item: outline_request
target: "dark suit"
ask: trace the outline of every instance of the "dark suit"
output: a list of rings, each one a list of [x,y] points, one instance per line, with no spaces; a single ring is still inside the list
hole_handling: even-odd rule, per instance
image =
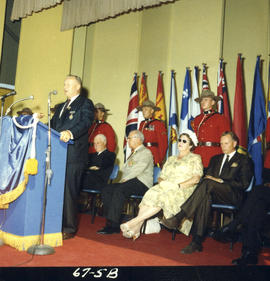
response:
[[[89,169],[85,171],[84,176],[82,188],[86,188],[88,187],[91,188],[101,189],[108,182],[110,175],[112,171],[115,159],[116,156],[114,152],[110,152],[108,149],[105,150],[99,154],[97,153],[93,153],[89,154],[88,167],[95,166],[99,167],[101,169],[97,170],[91,170]]]
[[[192,234],[196,236],[204,237],[207,226],[212,203],[229,204],[240,206],[242,202],[244,190],[249,186],[253,173],[251,162],[249,158],[236,152],[230,160],[228,166],[223,168],[220,176],[219,174],[224,154],[220,154],[212,157],[206,174],[217,178],[221,178],[224,182],[220,183],[210,179],[203,179],[195,190],[192,195],[181,207],[187,218],[194,218],[192,230]]]
[[[55,113],[51,121],[51,127],[59,132],[69,130],[72,134],[74,143],[68,145],[66,171],[63,216],[63,232],[70,233],[75,233],[77,230],[77,201],[83,172],[86,166],[88,158],[88,129],[91,125],[94,119],[94,107],[92,101],[82,96],[78,96],[62,114],[59,118],[62,108],[64,107],[65,103],[60,104],[56,109]]]
[[[261,243],[260,234],[263,228],[263,225],[267,216],[267,212],[270,211],[270,187],[257,186],[249,195],[243,206],[240,211],[233,223],[235,225],[241,224],[243,226],[242,231],[242,240],[243,244],[242,249],[242,253],[245,253],[247,251],[255,255],[257,255],[261,247]]]

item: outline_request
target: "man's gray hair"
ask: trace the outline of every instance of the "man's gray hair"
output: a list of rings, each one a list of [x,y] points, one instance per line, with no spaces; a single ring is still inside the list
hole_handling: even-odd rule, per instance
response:
[[[70,74],[66,76],[68,77],[66,78],[71,78],[75,79],[80,86],[81,89],[82,87],[82,81],[80,77],[76,75]]]
[[[104,144],[105,142],[105,146],[107,144],[107,140],[106,136],[102,134],[99,134],[95,136],[94,139],[94,140],[98,138],[102,140],[103,142]]]
[[[143,144],[144,140],[144,136],[142,132],[138,130],[134,130],[129,133],[131,133],[132,132],[134,135],[140,139]]]

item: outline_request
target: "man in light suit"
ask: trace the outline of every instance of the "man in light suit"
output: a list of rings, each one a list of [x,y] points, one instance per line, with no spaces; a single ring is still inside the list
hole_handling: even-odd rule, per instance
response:
[[[102,190],[102,198],[104,210],[104,214],[106,218],[106,226],[97,232],[100,234],[111,234],[120,232],[120,222],[121,214],[125,200],[132,194],[140,195],[144,195],[148,188],[153,185],[153,157],[151,152],[143,145],[144,137],[141,131],[135,130],[129,133],[127,140],[133,154],[131,154],[123,166],[121,179],[119,183],[112,184],[105,186]]]
[[[107,146],[107,140],[106,136],[102,134],[97,134],[93,141],[94,147],[96,151],[95,153],[88,154],[88,170],[84,173],[83,188],[91,187],[92,188],[100,189],[106,185],[109,179],[111,173],[113,169],[115,158],[116,157],[115,153],[108,150],[106,144]]]
[[[66,168],[63,215],[62,229],[63,235],[63,239],[73,238],[77,230],[78,221],[77,218],[77,203],[83,172],[86,167],[88,154],[88,129],[91,125],[94,119],[94,107],[92,101],[80,95],[81,87],[81,80],[78,76],[70,75],[66,77],[64,84],[64,92],[67,97],[67,101],[60,104],[56,109],[53,117],[51,121],[51,127],[60,133],[60,140],[64,142],[73,141],[73,143],[68,145]]]
[[[237,206],[241,205],[244,191],[249,185],[253,175],[252,162],[246,155],[239,154],[236,150],[238,142],[238,138],[232,131],[227,131],[222,134],[220,142],[223,154],[216,155],[211,158],[210,163],[205,176],[188,200],[181,206],[181,211],[174,217],[162,222],[164,225],[170,228],[178,226],[183,218],[193,219],[192,234],[193,238],[191,243],[180,252],[184,254],[190,254],[197,251],[202,251],[202,243],[204,239],[212,203],[219,204],[232,204]]]

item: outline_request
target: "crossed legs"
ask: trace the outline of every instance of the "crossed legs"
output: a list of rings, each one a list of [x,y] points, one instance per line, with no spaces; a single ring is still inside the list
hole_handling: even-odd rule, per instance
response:
[[[124,237],[129,238],[137,239],[140,235],[140,231],[143,224],[145,220],[149,218],[158,213],[161,209],[160,207],[155,207],[143,205],[141,203],[138,214],[136,217],[125,223],[120,225],[120,227]]]

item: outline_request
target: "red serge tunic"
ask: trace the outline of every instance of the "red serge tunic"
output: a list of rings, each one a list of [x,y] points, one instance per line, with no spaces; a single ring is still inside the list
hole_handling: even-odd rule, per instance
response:
[[[96,135],[101,134],[105,135],[107,139],[107,149],[112,152],[115,152],[116,146],[115,132],[114,131],[112,127],[109,123],[102,121],[95,121],[89,129],[88,134],[88,138],[89,148],[88,153],[95,153],[96,151],[93,145],[93,142]]]
[[[199,145],[195,148],[194,152],[201,155],[204,168],[208,167],[211,157],[217,154],[223,153],[219,145],[221,134],[225,131],[230,131],[230,125],[228,120],[222,115],[214,111],[210,111],[210,114],[201,113],[200,115],[196,116],[192,123],[192,127],[198,139]]]
[[[156,119],[150,119],[148,120],[144,120],[140,123],[140,127],[139,129],[144,135],[144,145],[152,152],[154,160],[154,164],[156,165],[157,164],[161,165],[165,157],[168,145],[167,135],[167,131],[164,122]]]

